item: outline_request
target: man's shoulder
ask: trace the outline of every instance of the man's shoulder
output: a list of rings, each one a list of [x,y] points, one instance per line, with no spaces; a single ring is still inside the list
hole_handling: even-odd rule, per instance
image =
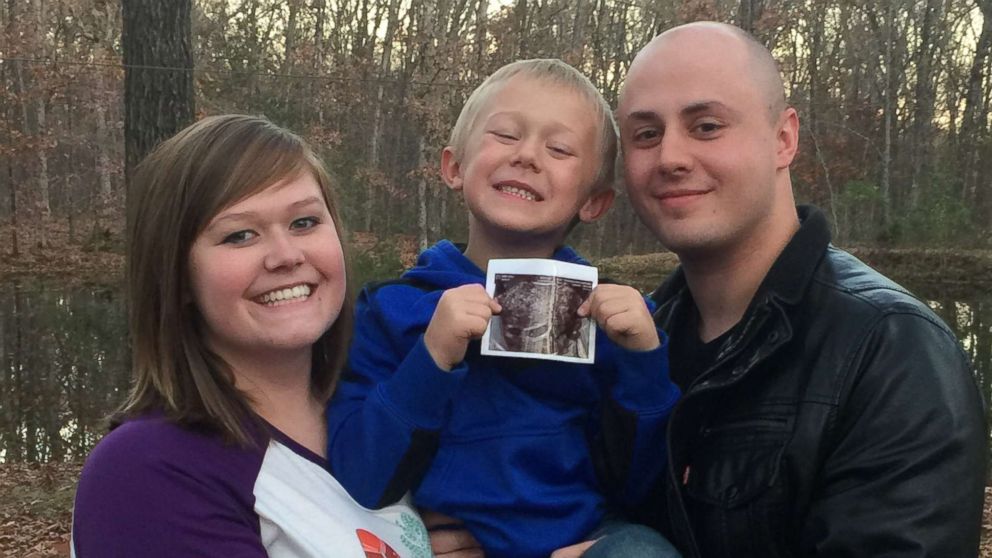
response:
[[[851,254],[841,249],[831,246],[827,251],[814,277],[814,284],[828,291],[831,295],[822,300],[829,305],[841,304],[851,311],[860,310],[864,312],[876,314],[911,313],[942,323],[927,305],[908,290]]]

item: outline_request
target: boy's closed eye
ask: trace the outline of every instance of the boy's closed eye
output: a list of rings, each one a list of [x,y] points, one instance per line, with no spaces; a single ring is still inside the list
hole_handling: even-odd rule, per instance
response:
[[[567,146],[560,144],[555,144],[553,143],[548,145],[549,150],[556,155],[564,157],[570,157],[575,156],[574,150]]]
[[[490,130],[488,133],[494,136],[499,140],[508,142],[518,140],[518,135],[510,131],[504,130]]]

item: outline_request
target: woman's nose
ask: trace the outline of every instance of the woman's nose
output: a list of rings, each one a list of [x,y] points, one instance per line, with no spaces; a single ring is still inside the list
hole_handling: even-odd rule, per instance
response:
[[[305,261],[305,256],[303,250],[299,248],[293,238],[288,234],[277,234],[270,237],[269,242],[269,250],[265,257],[265,266],[267,270],[274,271],[283,268],[294,268]]]

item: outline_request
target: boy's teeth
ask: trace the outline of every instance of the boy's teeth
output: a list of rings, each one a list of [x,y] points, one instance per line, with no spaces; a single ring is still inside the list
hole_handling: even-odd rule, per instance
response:
[[[261,297],[261,301],[266,304],[275,304],[279,302],[309,297],[311,290],[309,285],[299,285],[291,288],[280,289],[266,293]]]
[[[522,198],[527,200],[534,201],[536,200],[536,196],[530,192],[526,190],[511,186],[500,186],[499,188],[502,192]]]

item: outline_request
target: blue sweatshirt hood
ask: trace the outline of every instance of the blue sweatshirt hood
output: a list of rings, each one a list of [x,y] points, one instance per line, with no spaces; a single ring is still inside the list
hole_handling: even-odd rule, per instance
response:
[[[448,240],[443,240],[423,251],[419,256],[415,266],[403,274],[403,278],[424,282],[444,289],[456,287],[470,283],[485,284],[486,273],[464,255],[461,248]],[[568,246],[561,246],[555,252],[551,258],[560,261],[584,265],[591,265]]]

